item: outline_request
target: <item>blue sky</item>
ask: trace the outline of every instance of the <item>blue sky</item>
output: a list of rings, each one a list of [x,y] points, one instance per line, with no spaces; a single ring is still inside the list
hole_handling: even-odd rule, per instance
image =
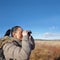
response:
[[[31,30],[32,32],[32,34],[34,38],[45,39],[60,39],[60,0],[0,0],[0,37],[4,37],[3,36],[6,30],[16,25],[22,26],[21,27],[25,30]]]

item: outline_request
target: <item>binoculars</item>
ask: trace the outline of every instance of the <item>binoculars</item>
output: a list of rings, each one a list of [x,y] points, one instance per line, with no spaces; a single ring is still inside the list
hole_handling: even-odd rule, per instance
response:
[[[28,32],[29,37],[32,33],[31,31],[28,31]]]

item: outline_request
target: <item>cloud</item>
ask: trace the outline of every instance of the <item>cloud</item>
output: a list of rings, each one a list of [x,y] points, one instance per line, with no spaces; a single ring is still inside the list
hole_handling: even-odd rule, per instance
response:
[[[60,36],[60,34],[58,33],[51,33],[47,32],[43,34],[43,37],[46,38],[52,37],[56,37]]]
[[[35,40],[36,39],[40,39],[41,35],[39,32],[32,32],[32,34]]]
[[[55,30],[56,28],[56,26],[53,26],[49,27],[49,30]]]
[[[41,35],[40,34],[39,32],[33,32],[33,34]]]

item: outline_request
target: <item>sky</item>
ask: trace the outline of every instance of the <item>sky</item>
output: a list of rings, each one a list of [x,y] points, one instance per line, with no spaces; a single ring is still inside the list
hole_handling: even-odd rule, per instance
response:
[[[12,27],[17,25],[20,26],[25,30],[31,30],[32,31],[32,35],[34,38],[35,39],[60,39],[60,0],[0,0],[0,37],[3,37],[7,29],[8,31],[9,27],[11,30]]]

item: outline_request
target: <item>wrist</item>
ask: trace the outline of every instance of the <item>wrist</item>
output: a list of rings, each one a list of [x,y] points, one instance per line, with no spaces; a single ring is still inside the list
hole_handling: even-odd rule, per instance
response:
[[[22,39],[25,40],[29,40],[29,36],[28,35],[24,35]]]

